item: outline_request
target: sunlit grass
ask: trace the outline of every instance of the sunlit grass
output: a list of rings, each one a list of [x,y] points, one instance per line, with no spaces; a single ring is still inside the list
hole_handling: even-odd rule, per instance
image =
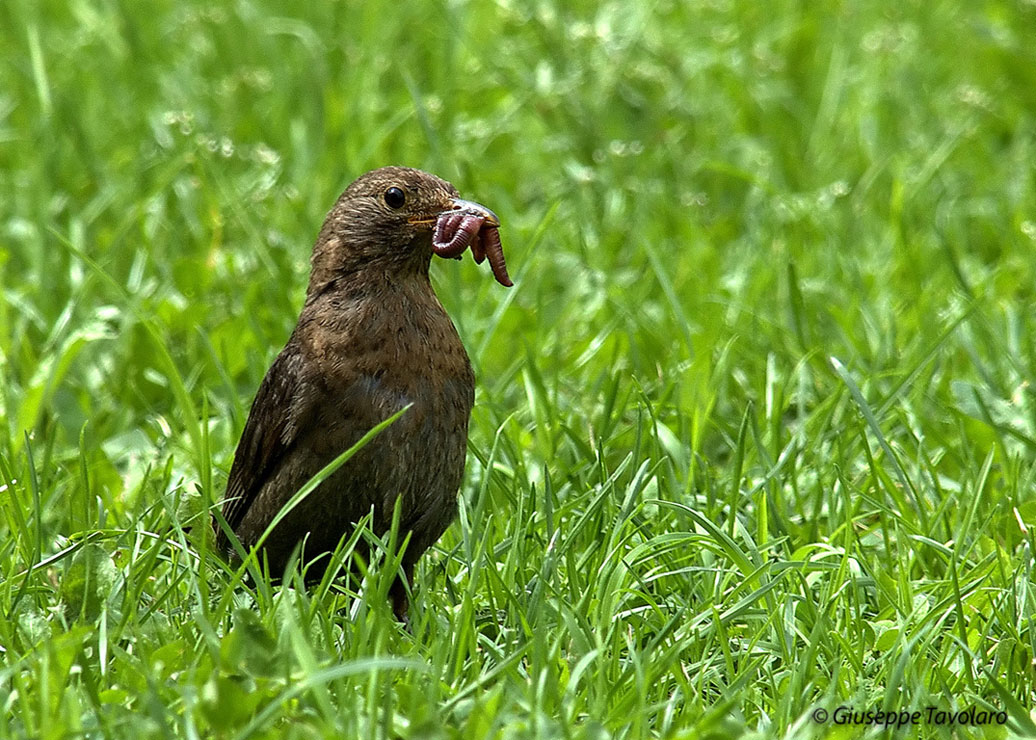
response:
[[[369,5],[244,1],[228,7],[166,2],[132,5],[14,1],[0,7],[0,357],[0,737],[759,737],[882,736],[883,729],[814,722],[814,710],[990,709],[1006,713],[1008,726],[955,727],[960,737],[1034,734],[1036,422],[1032,389],[1036,222],[1036,9],[1030,4],[656,3]],[[298,316],[312,242],[325,212],[355,175],[390,162],[431,169],[498,213],[515,288],[506,291],[470,260],[434,264],[433,281],[469,349],[479,380],[459,519],[418,567],[409,633],[394,622],[384,597],[392,569],[374,567],[363,584],[274,585],[257,570],[222,564],[205,538],[208,505],[219,499],[251,397]],[[947,737],[949,730],[922,722],[908,736]]]

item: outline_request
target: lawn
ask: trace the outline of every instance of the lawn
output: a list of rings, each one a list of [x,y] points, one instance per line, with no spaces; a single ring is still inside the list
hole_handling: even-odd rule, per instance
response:
[[[1030,0],[593,2],[361,2],[13,0],[0,4],[0,663],[0,738],[688,738],[1011,737],[1036,735],[1036,392],[1036,6]],[[498,213],[514,288],[504,289],[470,259],[433,263],[432,281],[464,340],[479,379],[458,520],[419,564],[409,632],[393,620],[384,597],[392,568],[373,568],[361,589],[275,583],[221,562],[207,537],[207,509],[219,501],[252,396],[299,315],[311,247],[327,208],[356,175],[388,163],[432,170]]]

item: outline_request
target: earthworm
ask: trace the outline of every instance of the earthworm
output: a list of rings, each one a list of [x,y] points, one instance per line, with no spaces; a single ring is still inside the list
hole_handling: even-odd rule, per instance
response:
[[[458,257],[471,243],[484,223],[485,219],[479,216],[458,212],[452,212],[441,215],[438,220],[433,235],[433,249],[438,256],[446,258]]]
[[[486,227],[480,233],[485,254],[488,258],[492,272],[497,282],[506,287],[514,285],[507,272],[499,231],[498,227]]]
[[[443,214],[439,217],[434,228],[432,244],[433,250],[438,256],[446,258],[459,258],[470,245],[475,263],[480,264],[488,257],[491,269],[497,282],[507,287],[514,285],[508,275],[498,227],[486,224],[486,219],[482,216],[460,211],[452,211]]]

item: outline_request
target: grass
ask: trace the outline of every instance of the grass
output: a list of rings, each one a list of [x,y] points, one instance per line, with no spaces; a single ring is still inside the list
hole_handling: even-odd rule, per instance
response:
[[[475,738],[1000,737],[1035,736],[1036,401],[1033,394],[1036,263],[1036,8],[1029,2],[875,2],[513,3],[313,4],[244,0],[231,5],[10,0],[0,11],[0,299],[0,737],[470,737]],[[383,598],[391,568],[373,569],[360,595],[254,581],[218,562],[203,535],[206,506],[219,499],[250,400],[298,315],[311,243],[327,208],[355,175],[394,162],[437,172],[498,213],[515,288],[506,292],[470,260],[435,264],[432,277],[470,352],[479,380],[459,519],[419,566],[410,634],[391,621]],[[902,731],[833,721],[839,705],[869,711],[1002,711],[1007,724],[947,725],[929,717]]]

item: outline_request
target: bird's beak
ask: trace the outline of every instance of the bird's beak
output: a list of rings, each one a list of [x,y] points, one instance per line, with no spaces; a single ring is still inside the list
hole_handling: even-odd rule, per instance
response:
[[[478,216],[484,219],[486,225],[493,227],[500,227],[500,220],[493,211],[475,202],[452,197],[447,208],[436,214],[428,216],[414,216],[409,219],[409,223],[415,225],[434,225],[440,217],[452,213],[463,213]]]
[[[451,207],[442,213],[448,213],[458,211],[468,213],[484,218],[486,226],[499,227],[501,222],[493,211],[475,202],[457,198],[451,200]]]

